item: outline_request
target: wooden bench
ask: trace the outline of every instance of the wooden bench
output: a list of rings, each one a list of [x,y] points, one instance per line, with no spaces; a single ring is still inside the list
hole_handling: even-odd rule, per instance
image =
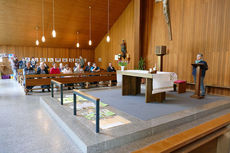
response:
[[[63,105],[63,88],[64,84],[84,83],[86,84],[86,88],[88,88],[89,84],[90,83],[104,81],[109,81],[108,87],[112,85],[112,81],[116,80],[116,72],[99,72],[97,73],[84,73],[80,74],[76,77],[77,76],[65,78],[57,78],[51,79],[51,96],[54,97],[53,90],[54,84],[55,84],[60,87],[60,93],[61,101],[61,105]]]
[[[205,83],[205,87],[206,93],[212,93],[212,91],[210,90],[217,88],[215,89],[226,90],[230,91],[230,87],[228,86],[224,86],[214,85],[208,84],[206,85]],[[187,85],[187,87],[191,89],[194,89],[195,83],[189,83],[187,82],[188,87]]]
[[[109,79],[116,80],[116,72],[99,72],[97,73],[89,73],[63,74],[42,74],[30,75],[26,75],[24,76],[25,88],[25,93],[27,94],[29,90],[40,90],[43,88],[28,89],[28,87],[40,86],[45,85],[50,85],[52,79],[58,81],[59,81],[64,84],[72,83],[76,83],[85,82],[87,85],[88,88],[88,82],[90,82],[109,81],[109,85],[111,84],[110,80],[108,80],[107,76],[111,76],[112,78]]]
[[[183,152],[187,153],[192,151],[205,144],[219,137],[229,131],[229,127],[228,126],[230,123],[230,114],[227,114],[207,122],[185,131],[162,140],[156,143],[143,148],[132,153],[164,153],[179,152]]]

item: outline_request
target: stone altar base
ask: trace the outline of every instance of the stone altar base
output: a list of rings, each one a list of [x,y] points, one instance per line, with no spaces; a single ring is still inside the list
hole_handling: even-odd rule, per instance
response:
[[[102,152],[130,143],[134,141],[143,139],[144,138],[175,127],[179,125],[187,123],[198,119],[214,113],[220,111],[230,108],[230,101],[226,100],[221,100],[207,104],[182,111],[166,115],[151,119],[146,121],[138,119],[128,114],[109,106],[108,105],[108,109],[114,112],[118,115],[130,121],[130,123],[106,129],[101,129],[99,134],[95,134],[95,124],[85,118],[81,116],[77,116],[72,115],[72,111],[65,106],[61,106],[59,100],[49,97],[41,97],[40,102],[45,108],[52,117],[57,123],[66,133],[73,141],[77,145],[80,147],[83,152],[88,153],[93,153]]]

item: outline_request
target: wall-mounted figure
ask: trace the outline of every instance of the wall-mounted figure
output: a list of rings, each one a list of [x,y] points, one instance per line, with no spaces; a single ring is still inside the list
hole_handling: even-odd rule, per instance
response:
[[[169,4],[169,0],[155,0],[155,2],[163,2],[163,13],[165,17],[166,22],[168,27],[169,36],[169,40],[172,40],[172,35],[171,24],[170,17]]]
[[[123,40],[121,46],[121,47],[122,56],[125,60],[127,52],[126,46],[126,44],[125,40]]]

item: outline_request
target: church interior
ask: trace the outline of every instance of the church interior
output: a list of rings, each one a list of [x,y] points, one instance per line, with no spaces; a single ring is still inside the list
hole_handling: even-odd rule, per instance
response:
[[[0,0],[0,144],[0,153],[163,153],[230,153],[230,18],[230,0],[224,0],[64,0]]]

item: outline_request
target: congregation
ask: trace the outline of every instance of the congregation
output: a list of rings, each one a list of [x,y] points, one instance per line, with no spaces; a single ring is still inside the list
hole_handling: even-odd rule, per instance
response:
[[[33,56],[31,59],[31,61],[26,61],[25,58],[23,58],[19,61],[16,55],[13,58],[12,56],[11,62],[12,70],[14,74],[14,79],[17,80],[18,76],[18,70],[21,69],[23,70],[23,76],[27,75],[42,74],[64,74],[83,73],[94,73],[104,71],[106,71],[99,68],[96,63],[87,62],[87,64],[86,65],[84,59],[80,56],[79,58],[80,60],[76,62],[74,67],[72,69],[68,64],[64,65],[61,63],[60,62],[59,67],[57,63],[52,63],[52,67],[50,69],[49,66],[44,62],[42,62],[38,63]],[[108,64],[107,72],[116,72],[115,68],[111,65],[113,64],[111,63]],[[46,89],[50,92],[50,86],[48,85],[42,85],[41,88],[43,93],[45,88]],[[67,84],[69,91],[71,88],[69,87],[74,85],[72,84]],[[32,86],[30,87],[26,87],[27,89],[31,89],[34,87]],[[25,86],[25,83],[22,84]]]

